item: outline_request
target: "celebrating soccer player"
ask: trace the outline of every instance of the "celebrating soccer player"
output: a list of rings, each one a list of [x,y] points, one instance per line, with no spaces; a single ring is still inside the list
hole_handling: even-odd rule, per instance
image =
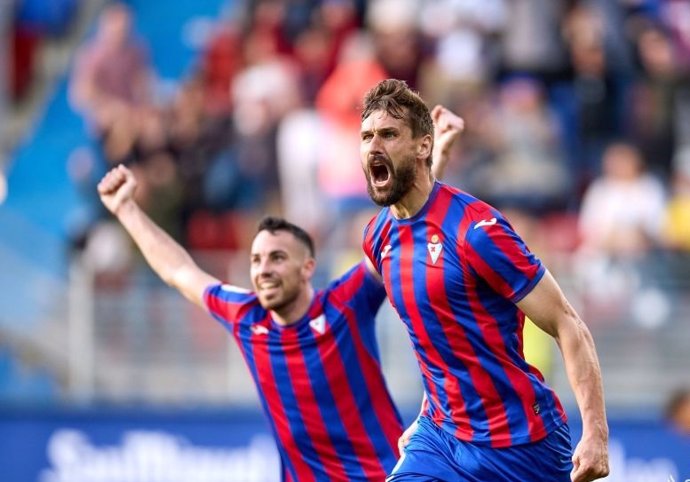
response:
[[[431,168],[434,128],[431,115],[421,98],[401,80],[384,80],[366,94],[361,120],[361,160],[371,198],[384,209],[366,226],[363,245],[366,254],[382,277],[389,298],[408,329],[422,373],[425,392],[422,413],[402,438],[403,454],[387,481],[516,481],[583,482],[608,475],[608,434],[600,369],[591,334],[566,299],[553,277],[530,251],[499,211],[465,192],[435,181]],[[541,373],[525,361],[522,351],[522,330],[526,316],[557,340],[583,421],[583,435],[572,454],[566,415],[557,396],[545,383]]]
[[[253,378],[276,440],[283,467],[283,481],[382,481],[395,464],[398,456],[397,444],[404,427],[385,384],[374,340],[374,318],[385,297],[385,290],[372,268],[363,261],[322,290],[314,291],[311,281],[315,266],[313,241],[304,230],[282,219],[266,218],[260,225],[251,247],[250,270],[253,292],[223,283],[198,267],[189,254],[143,212],[133,198],[137,183],[131,171],[122,165],[110,170],[97,187],[102,201],[130,234],[154,271],[167,283],[176,288],[189,300],[206,309],[231,332],[240,347]],[[444,108],[436,107],[437,117],[441,125],[435,153],[437,173],[441,171],[448,159],[448,150],[463,128],[462,120]]]

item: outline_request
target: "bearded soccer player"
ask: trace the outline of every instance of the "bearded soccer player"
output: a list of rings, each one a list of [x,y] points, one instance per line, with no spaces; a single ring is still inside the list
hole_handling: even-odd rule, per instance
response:
[[[388,297],[408,329],[422,373],[425,395],[421,414],[401,439],[402,455],[387,481],[516,481],[584,482],[608,475],[608,433],[600,369],[591,333],[565,298],[554,278],[531,252],[498,210],[462,191],[436,181],[430,168],[434,134],[432,118],[422,99],[403,82],[391,79],[379,83],[365,97],[361,128],[361,159],[371,198],[383,208],[364,230],[364,251],[382,277]],[[566,415],[557,396],[545,383],[541,373],[525,361],[522,350],[522,330],[526,316],[555,339],[564,357],[565,367],[578,404],[583,424],[582,438],[572,452]]]
[[[307,233],[297,226],[279,218],[267,218],[261,224],[251,247],[250,270],[253,292],[223,283],[199,268],[187,252],[160,228],[142,211],[133,198],[137,183],[131,171],[122,165],[110,171],[99,183],[98,190],[102,201],[130,234],[154,271],[167,283],[176,288],[189,300],[207,310],[231,332],[241,350],[253,378],[276,441],[283,468],[282,480],[299,482],[322,481],[382,481],[395,464],[398,456],[397,443],[403,429],[400,417],[385,384],[375,341],[375,316],[385,298],[385,290],[372,269],[363,261],[320,291],[313,290],[311,280],[315,267],[313,242]],[[439,105],[434,112],[445,127],[439,129],[436,171],[441,172],[448,158],[448,150],[462,129],[462,120]]]

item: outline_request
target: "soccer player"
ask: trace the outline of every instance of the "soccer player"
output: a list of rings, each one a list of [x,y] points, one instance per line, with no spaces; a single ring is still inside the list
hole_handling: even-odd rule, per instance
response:
[[[530,251],[498,210],[462,191],[436,181],[430,169],[434,135],[432,118],[422,99],[401,81],[390,79],[377,84],[365,97],[361,128],[361,160],[371,198],[384,209],[365,227],[363,246],[366,254],[382,277],[388,297],[408,329],[422,373],[425,395],[421,414],[401,439],[402,455],[387,481],[589,481],[608,475],[608,433],[600,369],[591,334],[566,299],[553,277]],[[557,340],[582,418],[583,434],[573,453],[565,413],[555,393],[545,383],[542,375],[525,361],[522,351],[522,332],[525,315]]]
[[[225,284],[199,268],[187,252],[150,219],[133,199],[137,183],[131,171],[123,165],[110,170],[97,186],[101,200],[130,234],[152,268],[164,281],[177,289],[192,302],[206,309],[231,332],[243,354],[256,386],[275,438],[283,467],[283,480],[299,482],[320,481],[382,481],[398,459],[397,443],[404,427],[385,384],[375,341],[374,318],[385,297],[385,289],[364,260],[322,290],[316,292],[310,283],[315,267],[313,242],[304,230],[282,219],[266,218],[260,225],[251,247],[250,270],[253,292]],[[439,105],[434,112],[439,124],[437,171],[441,172],[448,158],[448,150],[462,129],[462,120]]]

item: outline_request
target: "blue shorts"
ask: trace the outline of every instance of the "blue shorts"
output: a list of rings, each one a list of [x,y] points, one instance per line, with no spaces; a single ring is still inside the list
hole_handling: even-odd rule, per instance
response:
[[[569,429],[565,423],[538,442],[523,444],[505,448],[493,448],[489,445],[468,443],[457,439],[437,426],[428,418],[420,417],[417,430],[412,436],[403,454],[386,481],[391,482],[409,481],[422,482],[528,482],[537,481],[560,482],[570,482],[570,473],[572,469],[572,450]]]

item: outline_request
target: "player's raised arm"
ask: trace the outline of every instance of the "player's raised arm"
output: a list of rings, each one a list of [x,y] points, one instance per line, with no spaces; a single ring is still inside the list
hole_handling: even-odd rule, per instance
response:
[[[608,459],[608,428],[605,411],[601,371],[594,344],[590,331],[569,303],[551,274],[547,271],[544,276],[530,293],[516,305],[539,327],[554,337],[562,353],[565,364],[565,368],[579,408],[583,425],[582,437],[573,454],[573,470],[571,476],[573,482],[585,482],[604,477],[609,474]]]
[[[185,250],[164,231],[150,219],[148,215],[138,206],[133,197],[137,184],[135,177],[127,167],[119,165],[107,173],[97,186],[101,200],[108,210],[113,213],[134,240],[152,269],[160,276],[163,281],[179,290],[185,297],[199,306],[204,307],[203,293],[207,286],[218,283],[217,279],[200,269]]]
[[[434,145],[432,153],[433,162],[432,165],[432,174],[437,180],[442,178],[447,164],[450,158],[450,151],[454,143],[464,130],[465,125],[463,119],[441,105],[437,105],[430,111],[434,126]]]

